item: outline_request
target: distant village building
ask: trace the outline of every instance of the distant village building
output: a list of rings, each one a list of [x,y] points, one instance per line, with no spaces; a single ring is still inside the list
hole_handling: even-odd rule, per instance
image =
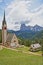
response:
[[[37,51],[41,50],[41,45],[38,43],[34,43],[36,44],[31,44],[30,47],[30,51]]]
[[[8,33],[7,30],[7,26],[5,18],[5,11],[4,13],[4,18],[2,24],[2,45],[10,47],[18,47],[19,46],[18,41],[18,40],[15,34],[11,33]]]

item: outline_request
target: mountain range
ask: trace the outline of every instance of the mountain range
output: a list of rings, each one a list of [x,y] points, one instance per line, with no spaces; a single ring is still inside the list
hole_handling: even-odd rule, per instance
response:
[[[43,27],[40,26],[36,24],[35,26],[27,26],[24,24],[22,24],[20,28],[21,31],[36,31],[34,32],[43,30]]]
[[[43,27],[42,27],[38,25],[32,26],[27,26],[24,24],[22,24],[19,31],[9,30],[7,30],[9,31],[7,32],[14,33],[19,37],[26,39],[30,39],[39,38],[43,38]]]

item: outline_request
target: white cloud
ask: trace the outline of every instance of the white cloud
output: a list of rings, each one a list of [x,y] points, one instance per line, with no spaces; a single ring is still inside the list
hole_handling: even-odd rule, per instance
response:
[[[22,1],[21,0],[15,0],[9,4],[6,8],[6,20],[7,20],[8,28],[15,30],[15,27],[17,30],[20,29],[20,23],[23,23],[22,21],[25,21],[24,23],[26,23],[26,20],[28,20],[28,21],[30,20],[31,22],[29,22],[30,25],[35,25],[36,24],[42,25],[43,24],[43,18],[41,17],[42,15],[41,14],[43,13],[43,5],[40,6],[41,7],[35,8],[34,10],[32,10],[31,11],[29,10],[30,9],[31,3],[33,2],[33,0],[22,0]],[[18,24],[17,25],[15,25],[15,22],[18,22]],[[27,23],[28,23],[28,22]]]
[[[6,14],[7,14],[6,18],[8,22],[8,23],[12,23],[10,24],[13,25],[13,28],[11,29],[16,28],[14,27],[15,23],[15,22],[19,22],[19,26],[16,27],[17,30],[19,28],[21,22],[22,24],[22,21],[29,20],[30,20],[31,14],[31,12],[30,14],[27,8],[27,6],[30,7],[30,2],[31,1],[21,1],[17,2],[19,1],[14,2],[16,1],[13,2],[9,5],[7,6],[6,10]],[[28,3],[29,5],[27,5]],[[26,23],[25,21],[24,23]],[[10,21],[11,22],[9,22],[9,21]],[[9,26],[9,28],[10,28],[10,27]],[[17,28],[17,27],[18,27],[18,28]]]
[[[8,12],[7,18],[11,16],[13,17],[13,16],[15,17],[16,16],[16,18],[21,16],[21,18],[25,18],[28,15],[29,17],[30,15],[28,15],[28,12],[30,12],[28,11],[27,7],[29,7],[30,6],[30,1],[25,2],[27,1],[13,2],[10,5],[9,4],[6,10]],[[29,4],[28,6],[27,4]],[[29,13],[29,14],[31,14],[31,13]],[[21,19],[19,18],[19,19]],[[16,20],[17,20],[17,19]]]
[[[31,18],[31,22],[26,25],[29,26],[27,25],[32,25],[32,26],[37,24],[41,26],[43,26],[43,5],[40,6],[40,7],[33,10],[33,17]]]
[[[33,26],[37,24],[41,26],[43,26],[43,18],[39,16],[40,17],[37,16],[35,17],[33,17],[31,21],[28,25],[29,25]]]

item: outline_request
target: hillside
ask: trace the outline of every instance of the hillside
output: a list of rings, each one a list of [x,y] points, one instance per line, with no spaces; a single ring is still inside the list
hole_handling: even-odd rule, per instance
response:
[[[33,39],[38,38],[39,39],[43,38],[43,31],[33,32],[35,31],[15,31],[17,32],[12,32],[14,33],[19,37],[26,39]]]
[[[37,33],[32,37],[35,38],[41,39],[42,38],[43,40],[43,31],[41,31]]]
[[[0,50],[0,65],[42,65],[43,61],[42,60],[42,56],[39,56],[27,53],[18,52],[14,50],[7,49],[3,48],[5,49]]]

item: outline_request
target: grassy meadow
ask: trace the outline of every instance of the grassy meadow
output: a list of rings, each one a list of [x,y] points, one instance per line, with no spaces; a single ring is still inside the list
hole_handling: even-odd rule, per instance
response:
[[[31,54],[27,54],[20,52],[8,49],[3,48],[5,49],[0,50],[0,65],[43,65],[43,60],[42,62],[43,58],[42,56],[33,55]]]

